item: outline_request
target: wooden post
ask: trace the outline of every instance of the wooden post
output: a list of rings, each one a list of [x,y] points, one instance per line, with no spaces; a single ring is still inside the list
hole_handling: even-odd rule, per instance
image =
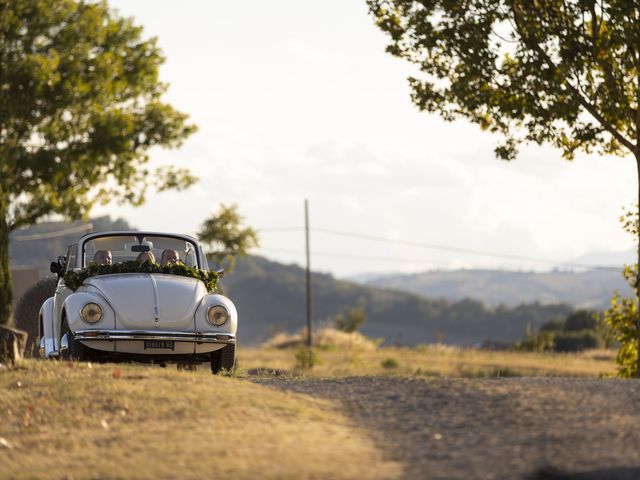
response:
[[[306,248],[306,293],[307,327],[307,347],[312,348],[312,309],[311,286],[310,256],[309,231],[308,201],[306,198],[304,203],[305,211],[305,226]]]

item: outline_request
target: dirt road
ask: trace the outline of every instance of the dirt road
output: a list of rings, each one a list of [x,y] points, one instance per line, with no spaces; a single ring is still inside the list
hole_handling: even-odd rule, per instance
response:
[[[403,463],[405,479],[640,479],[640,381],[631,380],[548,378],[462,379],[420,379],[353,377],[354,378],[289,380],[283,379],[255,380],[262,384],[330,399],[340,403],[356,424],[369,430],[384,457]],[[368,466],[362,465],[362,472],[365,479]]]

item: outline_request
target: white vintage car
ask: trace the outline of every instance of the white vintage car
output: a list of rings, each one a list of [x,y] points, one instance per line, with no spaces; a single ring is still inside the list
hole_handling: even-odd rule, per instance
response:
[[[88,233],[68,249],[67,254],[51,264],[51,270],[60,277],[54,297],[47,299],[41,307],[39,317],[40,347],[41,356],[83,360],[127,360],[200,364],[209,361],[213,374],[234,367],[237,323],[237,312],[233,303],[223,295],[213,293],[218,273],[209,271],[206,258],[197,240],[189,236],[160,233],[131,231]]]

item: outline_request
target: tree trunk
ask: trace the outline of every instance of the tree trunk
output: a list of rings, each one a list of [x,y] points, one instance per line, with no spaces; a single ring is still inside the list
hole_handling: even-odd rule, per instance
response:
[[[7,219],[8,213],[8,200],[2,195],[0,190],[0,324],[6,324],[10,321],[12,310],[12,287],[9,254],[9,227]]]
[[[638,211],[636,230],[638,246],[637,247],[636,281],[636,305],[638,306],[637,310],[636,329],[637,351],[637,372],[636,376],[640,379],[640,151],[636,151],[635,153],[637,169],[638,185],[638,195],[636,208]]]

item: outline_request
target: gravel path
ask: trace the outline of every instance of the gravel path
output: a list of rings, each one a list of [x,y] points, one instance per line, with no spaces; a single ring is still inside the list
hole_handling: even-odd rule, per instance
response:
[[[546,378],[465,379],[445,379],[429,380],[386,377],[351,377],[353,378],[288,380],[278,378],[255,381],[271,386],[330,399],[341,403],[349,416],[359,425],[369,430],[386,459],[400,461],[404,466],[406,479],[623,479],[640,480],[640,382],[631,380]],[[366,478],[366,466],[362,466],[363,478]]]

